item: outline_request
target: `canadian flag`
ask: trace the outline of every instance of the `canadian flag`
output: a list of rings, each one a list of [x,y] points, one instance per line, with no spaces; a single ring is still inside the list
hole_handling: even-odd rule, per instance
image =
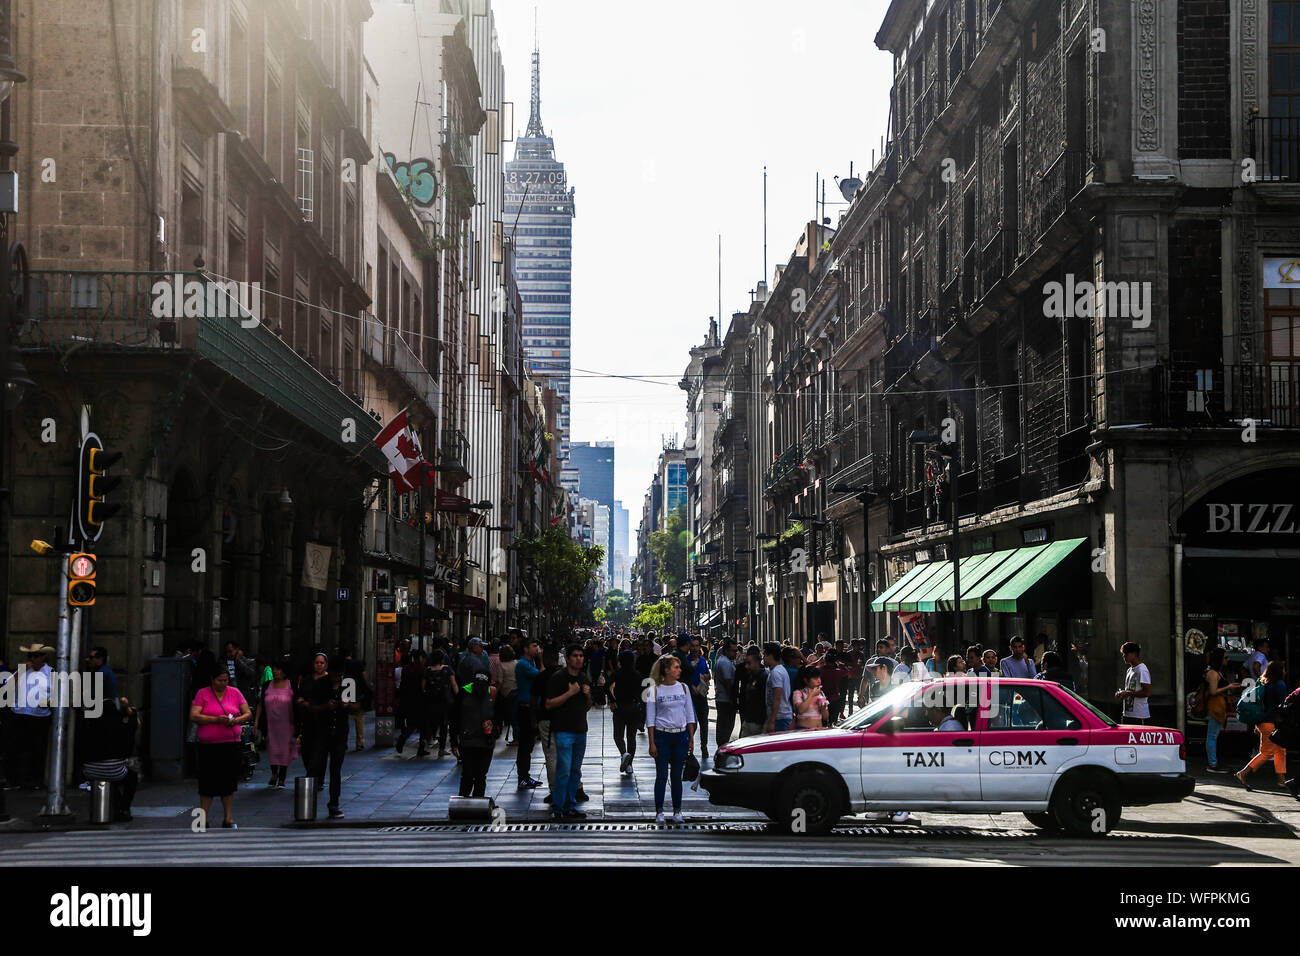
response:
[[[410,428],[406,412],[402,411],[380,431],[375,442],[389,462],[391,478],[398,493],[405,493],[431,482],[432,465],[423,458],[418,438]]]

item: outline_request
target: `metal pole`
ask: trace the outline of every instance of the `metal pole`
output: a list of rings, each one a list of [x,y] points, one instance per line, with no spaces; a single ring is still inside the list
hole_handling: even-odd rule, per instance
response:
[[[862,637],[868,641],[868,649],[872,648],[870,641],[870,604],[868,583],[869,579],[869,560],[867,552],[868,532],[868,519],[869,497],[865,492],[861,495],[863,528],[863,545],[859,570],[860,578],[860,592],[862,596]]]
[[[959,492],[959,462],[955,453],[951,460],[952,474],[950,503],[952,536],[952,551],[955,623],[954,624],[955,650],[959,652],[964,650],[963,643],[963,626],[959,566],[959,512],[958,508]],[[936,667],[940,666],[936,661]]]
[[[70,712],[66,693],[60,693],[53,715],[53,731],[49,742],[47,760],[47,803],[40,817],[68,818],[73,814],[64,805],[65,746],[68,736]],[[71,673],[70,660],[72,652],[72,629],[80,620],[74,621],[73,617],[79,618],[79,608],[74,616],[70,616],[67,595],[69,578],[67,554],[60,554],[60,569],[56,655],[56,665],[52,689],[58,681],[63,680],[61,690],[69,686],[71,679],[58,676]]]
[[[1185,687],[1185,670],[1183,661],[1182,638],[1184,631],[1183,566],[1183,543],[1181,539],[1174,542],[1174,602],[1175,624],[1171,662],[1174,674],[1176,727],[1181,732],[1185,732],[1186,726]]]

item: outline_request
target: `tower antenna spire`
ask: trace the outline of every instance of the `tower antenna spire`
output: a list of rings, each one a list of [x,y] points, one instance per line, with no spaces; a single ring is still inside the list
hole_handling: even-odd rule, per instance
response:
[[[532,66],[530,112],[529,123],[525,134],[529,137],[545,137],[540,117],[540,53],[537,36],[537,11],[535,6],[534,13],[535,24],[534,49],[532,56]]]

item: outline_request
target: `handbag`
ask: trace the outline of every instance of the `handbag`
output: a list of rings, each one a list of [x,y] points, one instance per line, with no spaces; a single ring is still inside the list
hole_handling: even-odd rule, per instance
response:
[[[688,753],[685,759],[682,775],[683,782],[693,782],[698,778],[701,768],[698,760],[693,753]]]

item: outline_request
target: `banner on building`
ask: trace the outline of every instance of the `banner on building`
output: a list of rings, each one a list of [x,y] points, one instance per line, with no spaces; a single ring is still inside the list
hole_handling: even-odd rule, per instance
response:
[[[301,584],[305,587],[321,590],[327,589],[329,568],[332,550],[330,546],[307,542],[305,546],[302,577]]]

